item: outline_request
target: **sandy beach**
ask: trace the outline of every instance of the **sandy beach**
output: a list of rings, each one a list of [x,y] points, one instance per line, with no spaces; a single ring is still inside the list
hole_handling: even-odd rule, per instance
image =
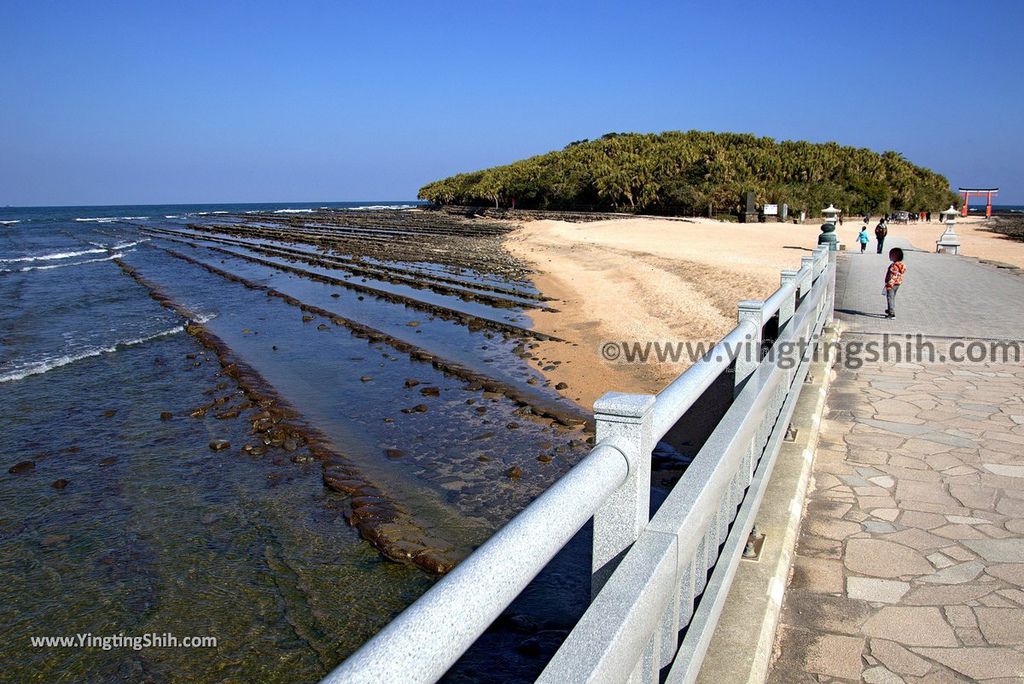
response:
[[[556,299],[553,311],[533,315],[534,328],[572,343],[544,342],[534,349],[552,384],[566,383],[562,393],[588,410],[604,391],[656,393],[690,364],[687,358],[678,363],[615,363],[604,360],[600,350],[607,342],[716,342],[735,325],[737,301],[764,298],[779,285],[779,270],[799,267],[800,259],[814,247],[821,229],[815,220],[801,225],[789,223],[740,224],[701,219],[626,218],[587,223],[542,220],[529,222],[506,238],[505,247],[536,270],[535,282],[543,293]],[[1024,244],[981,229],[982,218],[970,217],[956,223],[965,255],[1024,267]],[[907,237],[916,248],[932,251],[945,225],[936,222],[890,226],[890,235]],[[852,248],[862,222],[851,218],[837,229],[841,241]],[[874,218],[869,227],[873,244]]]

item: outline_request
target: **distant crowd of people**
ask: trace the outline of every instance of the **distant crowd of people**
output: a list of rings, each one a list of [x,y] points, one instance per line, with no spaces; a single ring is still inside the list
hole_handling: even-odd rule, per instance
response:
[[[928,211],[924,212],[908,212],[902,211],[883,215],[879,218],[887,223],[891,222],[896,223],[916,223],[920,221],[927,222],[931,222],[932,218],[932,212]],[[871,215],[864,215],[864,223],[870,223]]]

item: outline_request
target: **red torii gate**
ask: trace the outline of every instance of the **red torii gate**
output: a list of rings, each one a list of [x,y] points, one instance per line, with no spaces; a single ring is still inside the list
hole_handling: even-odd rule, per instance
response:
[[[966,217],[968,214],[968,206],[971,195],[979,197],[983,195],[986,196],[987,203],[986,208],[986,218],[990,218],[992,209],[991,197],[998,193],[998,188],[981,189],[973,188],[959,188],[958,191],[964,198],[962,209],[962,216]]]

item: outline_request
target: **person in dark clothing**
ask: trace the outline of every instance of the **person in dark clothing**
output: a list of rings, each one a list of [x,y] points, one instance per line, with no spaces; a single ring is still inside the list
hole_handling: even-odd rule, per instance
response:
[[[882,255],[884,243],[888,230],[884,221],[880,221],[874,230],[877,243],[877,253]]]

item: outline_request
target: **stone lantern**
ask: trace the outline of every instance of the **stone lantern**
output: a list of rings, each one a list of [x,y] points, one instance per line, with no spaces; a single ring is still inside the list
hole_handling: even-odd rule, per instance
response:
[[[818,245],[827,245],[830,251],[836,251],[839,247],[838,239],[835,233],[837,216],[841,212],[830,203],[829,207],[821,211],[825,222],[820,226],[821,233],[818,239]]]
[[[940,213],[944,218],[947,226],[945,231],[936,242],[936,252],[957,255],[960,251],[960,240],[955,231],[955,226],[957,211],[952,205],[946,210]]]

